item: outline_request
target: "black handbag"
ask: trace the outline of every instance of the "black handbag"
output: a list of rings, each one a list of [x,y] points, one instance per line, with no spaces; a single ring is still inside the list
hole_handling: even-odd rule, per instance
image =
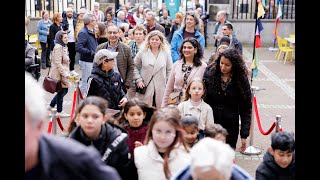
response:
[[[142,88],[139,88],[136,84],[136,92],[140,93],[141,94],[145,94],[147,88],[153,77],[154,76],[152,76],[148,84]]]
[[[43,84],[43,88],[48,92],[53,94],[53,93],[61,91],[62,89],[61,81],[53,79],[50,76],[49,78],[50,67],[47,75],[44,79]]]

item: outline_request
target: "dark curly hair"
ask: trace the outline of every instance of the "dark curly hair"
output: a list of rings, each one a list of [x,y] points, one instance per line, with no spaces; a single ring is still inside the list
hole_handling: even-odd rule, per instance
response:
[[[217,89],[221,86],[221,78],[222,72],[221,74],[220,63],[222,55],[225,59],[229,59],[232,65],[232,79],[234,79],[240,89],[241,94],[244,95],[246,90],[244,88],[249,81],[248,80],[248,75],[249,73],[244,60],[242,56],[237,49],[233,48],[228,48],[223,52],[221,53],[215,61],[215,62],[207,66],[206,71],[210,77],[213,77],[214,84],[214,88]]]
[[[198,40],[193,37],[189,37],[185,39],[184,40],[179,49],[180,55],[180,59],[183,59],[185,63],[185,58],[183,52],[183,47],[184,43],[188,42],[191,43],[193,47],[197,49],[197,53],[195,55],[193,60],[194,66],[196,66],[197,67],[202,65],[201,59],[203,58],[203,47],[201,45]]]

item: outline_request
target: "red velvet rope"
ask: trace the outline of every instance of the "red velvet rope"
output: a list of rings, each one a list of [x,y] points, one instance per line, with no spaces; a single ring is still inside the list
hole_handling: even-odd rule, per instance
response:
[[[68,124],[68,128],[67,128],[68,130],[70,126],[74,117],[76,105],[77,99],[77,91],[75,88],[73,96],[72,109],[70,119]]]
[[[81,100],[83,100],[84,99],[80,89],[79,90],[79,95]]]
[[[274,121],[270,128],[267,132],[264,132],[261,125],[260,118],[258,111],[257,103],[256,98],[256,97],[254,94],[253,101],[254,109],[258,125],[260,131],[263,135],[267,135],[271,133],[271,132],[274,128],[276,124],[275,123]]]
[[[48,126],[47,132],[50,134],[51,134],[52,124],[52,118],[51,118],[49,123]]]
[[[63,126],[59,117],[57,117],[56,120],[58,123],[61,130],[64,131],[64,130]]]

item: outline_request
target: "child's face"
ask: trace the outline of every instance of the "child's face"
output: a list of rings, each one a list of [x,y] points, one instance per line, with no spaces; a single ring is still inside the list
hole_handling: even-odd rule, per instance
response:
[[[90,139],[94,139],[97,138],[100,133],[101,129],[101,125],[105,123],[107,119],[107,116],[102,114],[98,107],[94,105],[85,105],[82,109],[80,113],[78,114],[77,119],[78,122],[85,133]]]
[[[273,156],[275,161],[281,168],[285,168],[291,163],[293,156],[293,152],[286,151],[282,151],[278,149],[274,150],[271,148],[270,147],[270,152]]]
[[[176,130],[174,126],[173,126],[169,123],[165,121],[159,121],[155,123],[152,129],[152,138],[157,147],[159,152],[165,152],[167,149],[173,142],[175,138],[176,134]]]
[[[219,133],[217,134],[216,135],[214,138],[214,139],[224,142],[222,143],[226,143],[226,137],[221,133]]]
[[[146,116],[146,113],[144,112],[143,111],[139,106],[132,106],[134,107],[130,107],[127,113],[124,113],[124,117],[128,120],[130,127],[140,127],[142,125],[143,121],[143,120]]]
[[[114,63],[115,59],[111,60],[107,61],[109,62],[103,61],[102,70],[106,71],[107,72],[112,69],[114,68]]]
[[[195,101],[199,101],[203,95],[204,94],[204,90],[203,83],[201,82],[192,82],[192,84],[190,86],[189,93],[191,97],[192,100]]]
[[[196,143],[198,138],[197,139],[198,135],[198,128],[193,125],[188,125],[190,126],[185,126],[183,127],[184,131],[184,139],[187,144],[192,144]]]

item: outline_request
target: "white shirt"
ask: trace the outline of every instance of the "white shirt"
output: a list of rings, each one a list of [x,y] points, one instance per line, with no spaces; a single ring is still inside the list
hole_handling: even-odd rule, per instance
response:
[[[75,42],[74,29],[73,22],[73,18],[69,19],[68,17],[67,19],[69,26],[70,27],[68,27],[70,32],[68,34],[68,42]]]

